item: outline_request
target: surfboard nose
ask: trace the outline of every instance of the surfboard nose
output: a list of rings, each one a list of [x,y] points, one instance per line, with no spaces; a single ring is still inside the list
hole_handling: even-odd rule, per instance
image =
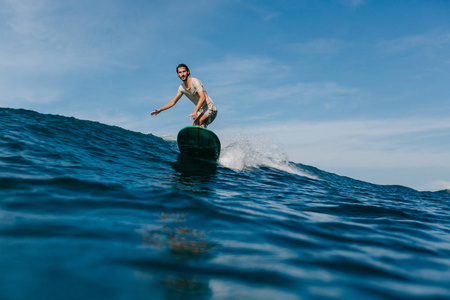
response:
[[[212,160],[217,160],[220,155],[221,146],[220,141],[216,134],[212,131],[208,129],[195,126],[187,126],[180,130],[177,136],[178,147],[181,153],[189,156],[194,157]]]

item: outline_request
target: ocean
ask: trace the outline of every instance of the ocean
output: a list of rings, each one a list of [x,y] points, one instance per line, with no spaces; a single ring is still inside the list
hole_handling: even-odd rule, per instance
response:
[[[377,185],[342,176],[289,160],[275,148],[257,146],[244,136],[222,142],[222,152],[218,163],[189,159],[180,155],[174,138],[134,132],[117,127],[63,116],[43,114],[27,110],[0,108],[0,299],[399,299],[450,299],[450,191],[421,192],[402,186]]]

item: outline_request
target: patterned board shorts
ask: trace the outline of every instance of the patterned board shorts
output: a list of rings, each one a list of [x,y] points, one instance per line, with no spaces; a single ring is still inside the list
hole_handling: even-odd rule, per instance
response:
[[[206,121],[200,127],[206,128],[207,126],[213,122],[217,115],[218,110],[211,110],[209,109],[205,111],[207,112],[199,112],[198,117],[199,119],[202,115],[206,115],[207,117]]]

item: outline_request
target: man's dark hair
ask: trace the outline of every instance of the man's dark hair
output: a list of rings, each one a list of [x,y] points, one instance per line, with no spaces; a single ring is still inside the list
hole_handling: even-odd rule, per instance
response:
[[[181,68],[185,68],[188,73],[188,75],[190,75],[190,71],[187,65],[183,64],[179,64],[176,69],[177,74],[178,73],[178,69]]]

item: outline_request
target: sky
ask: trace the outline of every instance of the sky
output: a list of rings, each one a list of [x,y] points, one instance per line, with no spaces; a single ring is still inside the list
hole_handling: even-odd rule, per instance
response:
[[[221,137],[245,136],[279,147],[292,162],[313,166],[326,171],[377,184],[402,185],[420,190],[442,190],[450,186],[450,1],[420,1],[348,0],[320,1],[286,0],[154,0],[79,0],[75,1],[35,0],[0,0],[0,107],[20,108],[96,121],[158,136],[175,135],[182,127],[190,125],[189,116],[194,107],[185,96],[172,108],[152,118],[149,113],[165,104],[176,94],[180,81],[176,74],[176,66],[183,62],[190,67],[192,77],[200,79],[219,110],[218,118],[209,127]]]

